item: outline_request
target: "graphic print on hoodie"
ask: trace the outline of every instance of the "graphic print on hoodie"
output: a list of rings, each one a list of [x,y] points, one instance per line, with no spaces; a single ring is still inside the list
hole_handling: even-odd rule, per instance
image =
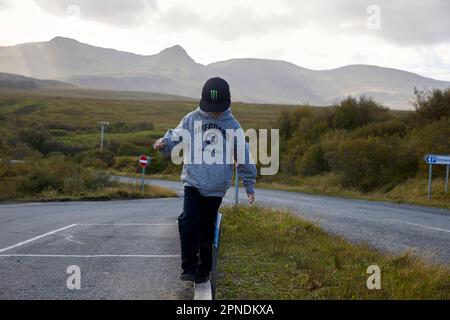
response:
[[[184,163],[181,176],[184,186],[188,186],[196,188],[205,197],[212,196],[223,197],[230,187],[234,169],[234,165],[226,161],[226,157],[233,151],[226,147],[226,130],[230,129],[237,130],[242,128],[229,109],[221,114],[221,116],[216,118],[198,108],[184,117],[175,129],[168,130],[163,139],[165,146],[160,152],[165,155],[170,155],[173,149],[180,141],[178,131],[182,129],[189,131],[191,138],[191,144],[200,150],[191,149],[191,160],[190,164]],[[193,142],[196,127],[195,122],[201,122],[201,126],[197,128],[203,132],[203,134],[209,130],[215,129],[222,133],[223,141],[223,149],[218,148],[214,150],[223,150],[223,155],[217,154],[213,154],[214,157],[220,157],[223,159],[222,163],[206,164],[207,163],[197,164],[193,161],[195,152],[203,152],[208,145],[216,143],[214,134],[202,140],[201,146],[197,146]],[[251,157],[247,144],[245,147],[245,163],[238,163],[238,175],[241,177],[247,193],[254,193],[254,186],[256,179],[256,166],[250,161]]]

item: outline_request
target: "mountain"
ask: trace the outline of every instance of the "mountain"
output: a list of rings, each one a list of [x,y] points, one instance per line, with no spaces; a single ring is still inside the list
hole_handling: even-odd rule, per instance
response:
[[[70,84],[54,80],[42,80],[23,76],[14,74],[0,73],[0,88],[17,89],[64,89],[75,88],[75,86]]]
[[[147,56],[84,44],[72,39],[58,37],[47,42],[29,43],[8,47],[0,47],[0,72],[20,74],[31,77],[60,80],[82,87],[93,89],[154,92],[199,98],[203,82],[208,78],[214,76],[221,76],[229,81],[234,101],[292,104],[307,103],[314,105],[329,105],[335,103],[347,95],[368,95],[394,109],[406,109],[411,107],[409,102],[413,97],[414,87],[431,89],[436,88],[444,89],[450,87],[450,82],[439,81],[408,72],[399,70],[366,65],[352,65],[330,70],[314,70],[303,68],[285,61],[254,59],[235,59],[204,65],[195,62],[181,46],[177,45],[166,49],[157,54]]]

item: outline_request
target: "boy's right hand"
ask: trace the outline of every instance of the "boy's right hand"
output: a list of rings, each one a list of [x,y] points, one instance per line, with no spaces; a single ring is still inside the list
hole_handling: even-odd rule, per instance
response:
[[[156,140],[153,146],[155,150],[159,150],[157,151],[164,149],[164,148],[166,145],[163,138]]]

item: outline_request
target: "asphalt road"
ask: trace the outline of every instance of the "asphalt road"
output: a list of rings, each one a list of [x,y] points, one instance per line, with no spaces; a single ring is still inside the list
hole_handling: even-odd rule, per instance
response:
[[[193,297],[192,287],[178,280],[180,254],[176,221],[181,209],[182,199],[155,199],[127,201],[13,204],[0,206],[0,299],[189,299]],[[364,241],[380,249],[396,252],[412,249],[429,258],[446,263],[450,263],[450,211],[441,209],[309,195],[290,192],[256,189],[258,204],[290,208],[306,219],[316,222],[328,230],[357,242]],[[65,270],[72,265],[79,266],[81,273],[81,289],[68,290],[66,282],[70,275]],[[178,182],[150,180],[146,183],[168,186],[182,193],[182,185]],[[234,194],[231,189],[225,199],[225,203],[232,203]],[[241,189],[240,197],[243,202],[245,195]],[[127,177],[121,180],[130,181]]]
[[[189,284],[177,280],[180,272],[179,244],[176,218],[180,211],[181,199],[155,199],[130,201],[53,203],[4,205],[0,205],[0,299],[192,299],[194,289]],[[67,279],[72,275],[65,272],[70,265],[79,266],[81,274],[81,289],[70,290],[67,286]]]

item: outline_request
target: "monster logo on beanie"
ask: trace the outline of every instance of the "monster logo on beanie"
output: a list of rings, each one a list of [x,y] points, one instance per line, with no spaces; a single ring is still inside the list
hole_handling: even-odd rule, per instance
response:
[[[224,112],[230,107],[231,103],[231,96],[229,86],[227,82],[224,79],[217,77],[208,80],[205,84],[202,91],[202,98],[199,105],[200,109],[206,112]]]

